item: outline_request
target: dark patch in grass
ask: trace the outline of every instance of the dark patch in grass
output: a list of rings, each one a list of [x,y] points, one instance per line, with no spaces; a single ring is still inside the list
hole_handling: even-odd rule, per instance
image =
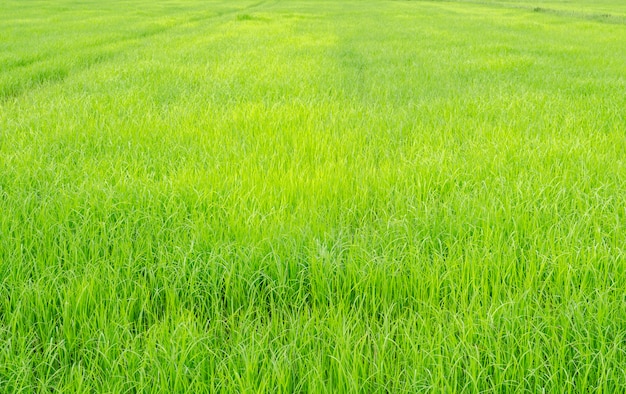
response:
[[[53,68],[51,69],[43,70],[35,74],[31,78],[31,82],[36,85],[40,85],[45,84],[51,82],[58,82],[62,81],[67,77],[68,73],[67,69],[61,68]]]
[[[246,21],[255,19],[250,15],[248,14],[240,14],[235,18],[239,21]]]
[[[114,57],[114,52],[105,51],[103,52],[95,52],[85,55],[78,59],[71,65],[67,67],[59,66],[51,66],[33,71],[25,77],[18,80],[9,81],[0,86],[0,102],[20,96],[27,91],[36,89],[42,86],[54,83],[61,83],[72,73],[83,71],[93,66],[104,62]]]
[[[11,84],[6,84],[2,86],[0,86],[0,102],[2,102],[14,97],[17,97],[21,92],[22,91],[21,86],[19,83],[9,83]]]
[[[269,21],[269,19],[267,18],[261,17],[257,15],[245,14],[239,14],[236,16],[236,20],[239,21]]]
[[[253,20],[262,21],[268,21],[269,19],[256,15],[252,15],[247,13],[242,13],[244,14],[239,14],[236,16],[236,20],[239,21],[249,21]],[[261,6],[265,3],[265,1],[261,1],[256,3],[255,3],[248,6],[242,9],[239,10],[241,11],[247,11],[255,9]]]
[[[57,68],[51,68],[38,71],[29,76],[27,79],[23,79],[12,83],[8,83],[3,86],[0,86],[0,102],[20,95],[29,90],[35,89],[40,86],[49,83],[62,81],[67,77],[68,73],[67,69]]]
[[[565,17],[590,20],[607,23],[616,24],[626,24],[626,17],[622,16],[618,16],[606,13],[600,14],[579,12],[566,10],[562,10],[539,7],[532,8],[532,12],[541,13],[545,13]]]
[[[4,65],[2,67],[4,71],[6,71],[14,68],[25,67],[40,61],[41,58],[38,56],[34,56],[30,57],[26,57],[14,59],[10,59],[3,61]]]

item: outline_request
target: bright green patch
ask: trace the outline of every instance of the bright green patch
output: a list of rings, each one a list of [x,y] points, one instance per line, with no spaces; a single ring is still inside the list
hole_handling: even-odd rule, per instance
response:
[[[0,2],[0,392],[109,392],[114,393],[291,392],[626,392],[626,138],[626,8],[615,1],[280,1],[6,1]]]

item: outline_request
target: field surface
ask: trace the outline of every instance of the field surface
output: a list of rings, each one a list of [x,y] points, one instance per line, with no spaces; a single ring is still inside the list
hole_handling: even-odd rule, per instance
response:
[[[260,393],[547,392],[551,393],[626,392],[626,3],[615,0],[531,1],[208,1],[192,0],[32,1],[0,0],[0,393]]]

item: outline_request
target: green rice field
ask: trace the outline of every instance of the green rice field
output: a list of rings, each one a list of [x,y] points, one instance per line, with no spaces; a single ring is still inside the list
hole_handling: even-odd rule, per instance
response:
[[[626,393],[626,2],[615,0],[420,1],[416,0],[108,0],[0,0],[0,393]]]

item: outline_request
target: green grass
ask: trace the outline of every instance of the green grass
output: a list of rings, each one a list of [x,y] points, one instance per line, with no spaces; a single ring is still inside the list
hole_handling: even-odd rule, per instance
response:
[[[64,392],[151,393],[253,392],[304,393],[498,392],[626,392],[626,7],[616,0],[530,1],[146,1],[1,1],[0,6],[0,393]]]

